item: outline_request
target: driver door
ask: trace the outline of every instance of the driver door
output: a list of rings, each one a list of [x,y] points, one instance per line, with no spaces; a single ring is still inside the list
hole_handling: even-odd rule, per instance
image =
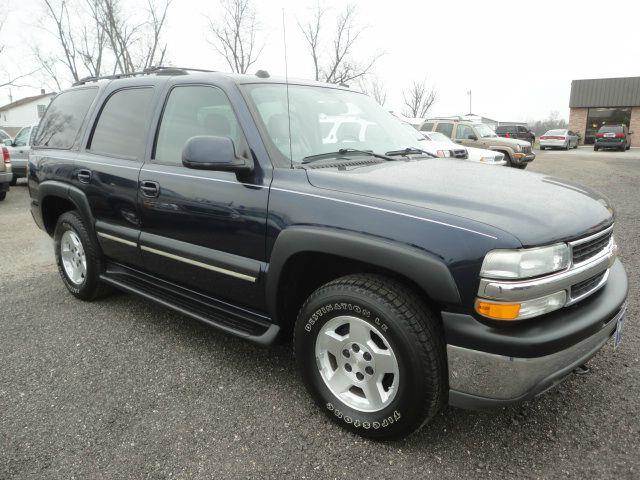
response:
[[[479,147],[479,141],[476,133],[473,128],[467,125],[463,124],[458,124],[455,132],[454,141],[462,145],[470,147]]]

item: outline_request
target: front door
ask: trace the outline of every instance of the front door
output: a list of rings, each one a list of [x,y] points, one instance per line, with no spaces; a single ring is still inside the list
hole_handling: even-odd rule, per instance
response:
[[[477,146],[478,140],[475,132],[472,127],[464,124],[457,124],[454,140],[455,142],[466,146],[473,147]]]
[[[183,166],[181,159],[182,149],[188,139],[198,135],[226,136],[233,140],[237,155],[251,157],[252,153],[229,98],[221,88],[211,85],[176,84],[169,90],[157,130],[155,145],[152,154],[140,172],[139,200],[143,226],[140,242],[145,269],[163,278],[220,300],[260,310],[264,308],[263,289],[260,285],[260,278],[265,268],[265,245],[268,181],[258,164],[252,172],[245,174],[219,171],[190,169]]]

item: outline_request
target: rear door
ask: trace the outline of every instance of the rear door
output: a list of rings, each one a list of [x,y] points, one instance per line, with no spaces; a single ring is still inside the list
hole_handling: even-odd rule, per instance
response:
[[[223,301],[260,310],[264,309],[264,286],[260,284],[261,274],[265,269],[265,246],[267,207],[271,169],[264,170],[256,161],[254,171],[243,174],[222,171],[189,169],[182,165],[181,152],[187,140],[198,135],[225,136],[233,140],[237,155],[251,157],[256,145],[249,145],[245,132],[256,127],[247,120],[249,113],[234,85],[212,83],[198,84],[189,83],[187,79],[174,78],[171,82],[156,129],[155,145],[140,173],[140,193],[139,200],[143,226],[140,241],[145,270],[165,279]]]
[[[73,183],[87,195],[95,221],[96,232],[104,254],[117,262],[136,267],[143,266],[137,243],[139,238],[141,221],[137,203],[139,173],[146,150],[147,140],[155,97],[159,95],[157,84],[138,85],[127,87],[111,87],[103,94],[100,108],[94,113],[83,150],[77,158],[73,178]]]

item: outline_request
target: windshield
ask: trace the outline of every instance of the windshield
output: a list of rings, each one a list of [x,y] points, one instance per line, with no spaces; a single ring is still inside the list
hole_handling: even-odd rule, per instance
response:
[[[488,125],[484,124],[478,124],[474,125],[476,131],[482,139],[483,138],[496,137],[497,135],[495,133]]]
[[[369,150],[380,153],[413,147],[420,148],[420,133],[412,127],[404,124],[382,108],[368,96],[359,93],[331,88],[311,86],[289,85],[290,125],[287,113],[286,84],[252,84],[243,86],[256,109],[272,142],[286,158],[292,158],[293,162],[300,163],[306,157],[336,152],[341,149]],[[291,146],[289,142],[289,127],[291,132]]]

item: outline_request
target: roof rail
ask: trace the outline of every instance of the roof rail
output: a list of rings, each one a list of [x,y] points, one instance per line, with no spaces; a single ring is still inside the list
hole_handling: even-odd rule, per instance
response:
[[[216,71],[210,70],[184,67],[162,66],[152,66],[140,71],[138,71],[127,73],[119,73],[111,75],[99,76],[90,76],[82,78],[73,84],[73,86],[82,85],[91,82],[95,82],[101,80],[111,80],[130,77],[155,74],[158,75],[183,75],[189,72],[202,72],[211,73]]]

